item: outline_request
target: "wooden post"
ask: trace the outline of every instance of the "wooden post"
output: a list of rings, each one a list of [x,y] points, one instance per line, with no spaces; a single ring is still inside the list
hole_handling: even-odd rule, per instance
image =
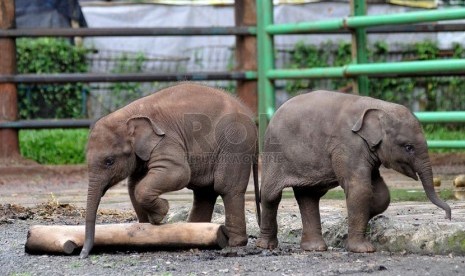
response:
[[[16,85],[13,83],[0,83],[0,121],[13,121],[17,120],[18,107],[17,106],[17,94]],[[16,55],[15,38],[0,38],[0,74],[16,74]],[[0,129],[0,160],[10,161],[8,159],[20,158],[18,136],[18,131],[14,129]],[[0,0],[0,29],[10,29],[15,28],[15,0]]]
[[[255,36],[238,36],[236,38],[236,54],[237,70],[244,71],[248,70],[257,71],[257,40]],[[235,0],[235,23],[237,27],[242,26],[256,26],[257,21],[256,18],[256,0]],[[258,103],[257,96],[257,80],[241,80],[237,82],[237,89],[236,89],[238,97],[257,115],[257,107]]]

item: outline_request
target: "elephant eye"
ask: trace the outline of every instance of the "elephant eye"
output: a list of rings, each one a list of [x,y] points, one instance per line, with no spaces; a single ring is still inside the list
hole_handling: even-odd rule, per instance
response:
[[[414,146],[409,144],[405,145],[404,147],[407,153],[413,154],[415,150]]]
[[[104,162],[105,166],[109,167],[113,165],[115,161],[114,157],[108,157],[104,159]]]

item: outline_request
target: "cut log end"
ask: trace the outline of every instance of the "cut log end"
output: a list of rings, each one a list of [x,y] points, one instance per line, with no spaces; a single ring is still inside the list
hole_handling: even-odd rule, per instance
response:
[[[74,241],[67,240],[63,245],[63,253],[70,255],[77,252],[77,250],[76,249],[80,247],[73,242]]]

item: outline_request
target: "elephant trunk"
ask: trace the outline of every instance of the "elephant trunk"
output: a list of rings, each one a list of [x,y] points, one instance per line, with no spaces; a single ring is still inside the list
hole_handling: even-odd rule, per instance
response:
[[[105,185],[100,185],[99,181],[90,181],[89,183],[87,199],[86,213],[85,236],[84,244],[82,250],[80,254],[80,258],[87,258],[94,244],[95,231],[96,219],[97,212],[100,201],[104,193],[101,187],[105,187]]]
[[[427,196],[430,201],[437,206],[445,210],[447,219],[451,219],[451,210],[450,206],[439,198],[435,191],[433,183],[433,176],[431,164],[427,156],[426,161],[420,162],[416,165],[416,171],[419,176],[424,189]]]

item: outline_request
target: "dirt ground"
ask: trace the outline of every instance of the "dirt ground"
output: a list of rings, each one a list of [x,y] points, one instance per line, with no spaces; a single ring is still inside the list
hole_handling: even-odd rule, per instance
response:
[[[0,275],[181,275],[337,275],[343,274],[406,275],[463,275],[465,268],[465,256],[418,255],[405,252],[378,252],[371,254],[356,254],[347,252],[340,246],[331,247],[327,252],[306,252],[299,249],[299,235],[291,236],[301,230],[300,214],[294,198],[283,199],[279,212],[278,220],[281,227],[287,230],[279,232],[280,248],[273,251],[257,249],[254,245],[258,232],[254,206],[253,187],[249,185],[246,208],[249,243],[245,248],[206,250],[193,248],[167,251],[116,251],[94,253],[87,259],[82,260],[76,255],[69,256],[51,255],[29,255],[23,251],[29,226],[39,224],[55,225],[62,224],[69,225],[84,224],[85,205],[87,186],[87,174],[85,166],[42,166],[29,162],[11,163],[0,165]],[[136,218],[128,198],[125,182],[110,190],[102,200],[98,218],[99,223],[135,222]],[[452,179],[458,174],[465,174],[465,154],[431,155],[435,175],[441,177],[443,187],[452,188]],[[171,202],[167,223],[185,220],[192,198],[191,192],[186,189],[163,196]],[[384,177],[390,188],[421,188],[421,184],[389,170],[381,170]],[[323,200],[321,204],[322,221],[333,215],[344,216],[344,201]],[[224,212],[220,202],[215,210],[213,222],[224,223]],[[402,208],[402,203],[390,205],[386,215],[395,217],[397,208]],[[422,208],[436,208],[430,203],[412,203]],[[463,208],[463,204],[454,206]]]

